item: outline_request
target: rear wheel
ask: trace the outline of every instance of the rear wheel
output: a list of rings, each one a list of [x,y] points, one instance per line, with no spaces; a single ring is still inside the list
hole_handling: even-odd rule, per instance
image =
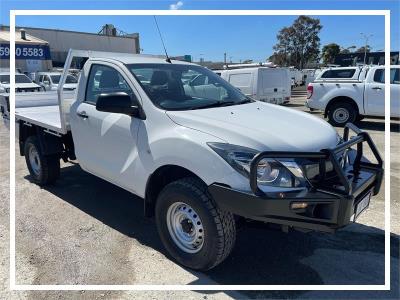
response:
[[[229,254],[233,248],[236,236],[236,231],[234,218],[232,214],[227,212],[222,211],[217,208],[207,190],[207,187],[199,180],[195,178],[185,178],[169,184],[162,190],[157,200],[156,207],[156,221],[159,234],[162,241],[169,254],[181,264],[187,267],[198,270],[208,270],[214,267],[223,261]]]
[[[27,166],[31,176],[34,182],[40,185],[44,185],[54,183],[58,179],[60,172],[60,158],[56,155],[44,156],[41,152],[37,138],[35,136],[31,136],[25,141],[24,150],[24,154]]]
[[[344,102],[337,102],[332,105],[329,110],[328,115],[328,119],[331,124],[335,126],[342,127],[346,124],[350,122],[350,123],[354,123],[357,121],[358,113],[357,111],[352,104]]]

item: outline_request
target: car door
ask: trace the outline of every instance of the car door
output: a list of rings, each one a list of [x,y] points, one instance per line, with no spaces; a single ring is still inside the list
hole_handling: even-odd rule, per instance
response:
[[[366,83],[364,96],[365,102],[366,114],[378,116],[384,116],[385,112],[385,83],[384,68],[378,68],[374,70],[374,73],[369,75],[369,78]],[[399,115],[400,104],[398,76],[399,69],[395,68],[391,68],[390,75],[390,93],[391,115],[393,117],[398,117]]]
[[[391,70],[391,99],[391,116],[394,117],[400,117],[400,68],[394,68],[392,69]]]
[[[134,102],[138,101],[138,93],[130,87],[128,76],[124,73],[116,66],[104,63],[100,64],[95,63],[91,65],[84,95],[80,94],[83,99],[78,99],[71,108],[71,123],[75,146],[76,155],[83,169],[107,180],[128,190],[135,192],[133,177],[133,171],[137,157],[137,133],[141,120],[135,118],[124,114],[103,112],[96,110],[96,102],[98,95],[102,93],[119,92],[124,92],[130,95]]]

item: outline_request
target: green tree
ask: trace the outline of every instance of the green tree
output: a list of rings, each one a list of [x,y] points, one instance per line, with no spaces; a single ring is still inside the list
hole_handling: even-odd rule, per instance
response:
[[[340,52],[340,47],[338,44],[334,43],[331,43],[324,46],[323,46],[322,50],[322,54],[321,54],[324,65],[325,64],[333,63],[335,58]]]
[[[363,46],[359,48],[354,52],[359,53],[364,53],[365,51],[365,46]],[[371,48],[368,44],[366,47],[366,52],[371,52]]]
[[[319,19],[315,19],[307,16],[299,16],[290,27],[285,27],[280,30],[277,35],[277,42],[274,48],[275,52],[272,56],[281,59],[283,58],[285,66],[293,65],[301,69],[309,62],[317,60],[320,52],[319,48],[320,46],[320,41],[319,34],[322,27]]]
[[[340,53],[343,54],[348,54],[353,52],[350,50],[356,49],[356,46],[352,45],[354,46],[352,46],[345,48],[341,48],[341,49]]]

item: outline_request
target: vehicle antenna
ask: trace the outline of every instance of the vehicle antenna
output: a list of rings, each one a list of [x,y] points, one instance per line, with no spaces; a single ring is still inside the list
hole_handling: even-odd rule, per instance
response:
[[[156,17],[157,16],[153,16],[154,18],[155,23],[161,40],[164,50],[166,57],[166,62],[171,63],[172,63],[171,60],[168,55],[165,45],[163,38],[160,31]]]

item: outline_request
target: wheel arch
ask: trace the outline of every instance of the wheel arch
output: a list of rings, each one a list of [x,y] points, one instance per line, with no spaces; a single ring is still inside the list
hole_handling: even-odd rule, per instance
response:
[[[155,205],[158,196],[162,189],[168,184],[179,179],[187,177],[191,177],[196,178],[204,182],[200,177],[188,169],[184,167],[172,164],[170,164],[161,166],[154,171],[149,177],[147,181],[145,190],[144,209],[144,213],[146,217],[154,217]]]
[[[337,96],[339,97],[335,97],[330,100],[327,105],[324,112],[324,116],[325,118],[328,116],[329,112],[333,105],[339,102],[345,102],[351,104],[356,110],[357,114],[360,114],[360,109],[358,106],[358,105],[354,99],[350,97],[346,96]]]

